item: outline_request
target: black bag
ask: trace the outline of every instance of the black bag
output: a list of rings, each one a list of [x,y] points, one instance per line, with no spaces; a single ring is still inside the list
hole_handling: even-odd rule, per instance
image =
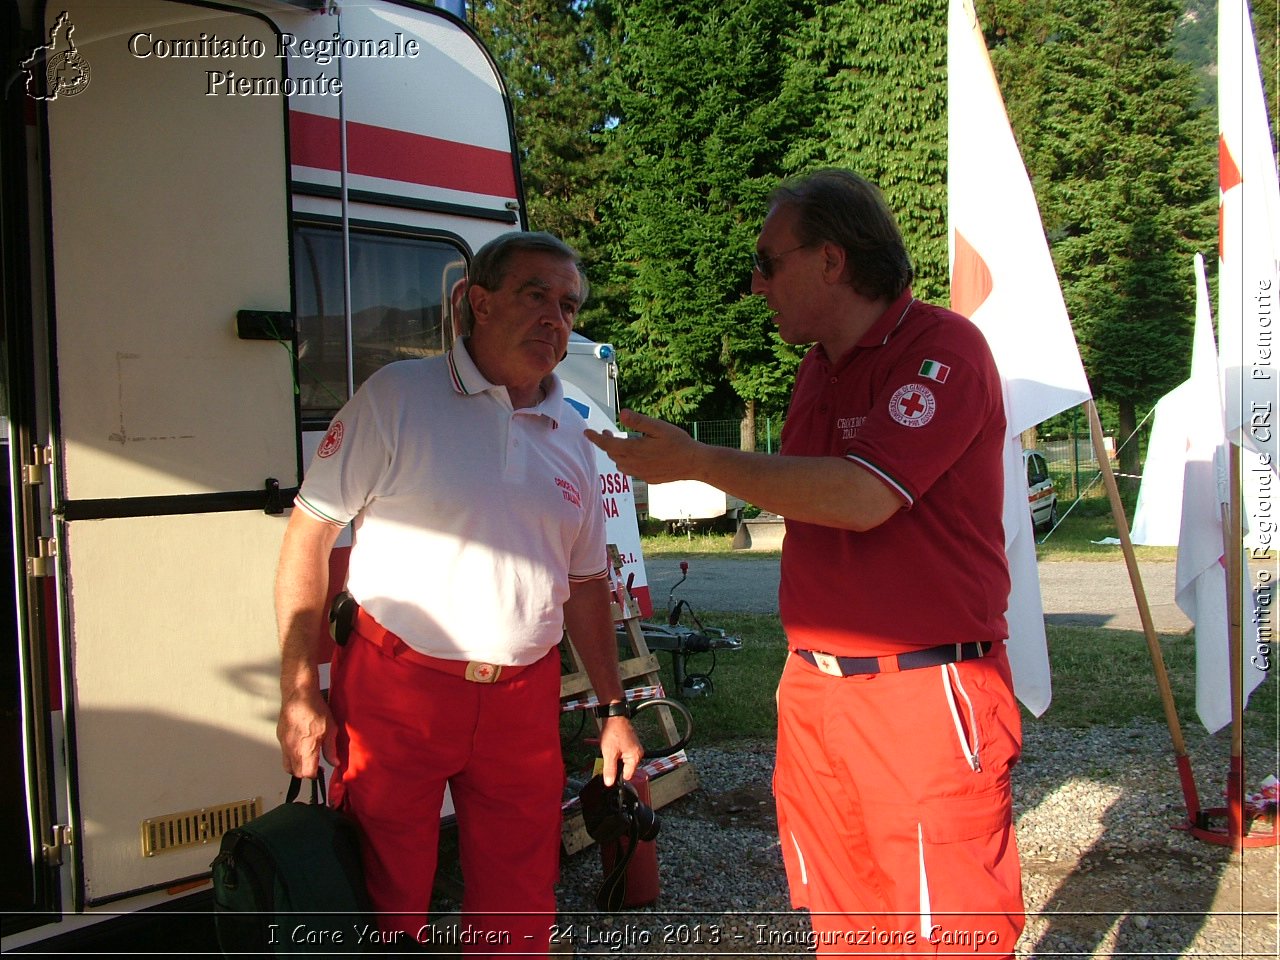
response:
[[[326,805],[323,769],[311,787],[311,803],[296,803],[302,780],[292,777],[285,803],[223,835],[219,854],[212,862],[217,938],[224,954],[261,953],[360,952],[378,938],[363,880],[358,831],[351,819]]]
[[[601,775],[595,775],[579,793],[585,828],[590,836],[603,847],[613,843],[612,864],[596,895],[596,908],[605,912],[617,912],[626,902],[628,868],[639,842],[655,840],[659,832],[660,822],[655,812],[641,800],[634,786],[621,778],[621,762],[614,784],[606,788]]]
[[[655,812],[641,800],[634,786],[629,782],[622,780],[620,772],[612,786],[605,787],[602,775],[595,775],[579,793],[585,828],[592,839],[601,844],[612,842],[623,836],[633,836],[645,841],[655,839],[659,830],[659,821]]]

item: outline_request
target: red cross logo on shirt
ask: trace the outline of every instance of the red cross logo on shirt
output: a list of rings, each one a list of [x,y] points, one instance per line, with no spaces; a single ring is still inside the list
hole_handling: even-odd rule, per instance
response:
[[[342,420],[334,420],[317,450],[317,455],[321,458],[328,458],[337,452],[342,445],[344,434],[344,426]]]
[[[932,419],[936,410],[936,398],[927,386],[917,383],[909,383],[899,388],[892,396],[889,403],[889,413],[893,420],[902,425],[914,428],[923,427]]]
[[[899,401],[899,408],[907,418],[913,418],[919,415],[926,407],[918,393],[913,393]]]

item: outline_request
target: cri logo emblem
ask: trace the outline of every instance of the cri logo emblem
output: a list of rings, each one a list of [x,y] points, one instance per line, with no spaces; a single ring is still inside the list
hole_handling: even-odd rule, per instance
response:
[[[328,458],[338,451],[342,443],[344,432],[343,423],[339,420],[335,420],[324,437],[317,451],[317,455],[321,458]]]
[[[896,422],[909,427],[923,427],[933,418],[936,408],[936,401],[932,392],[928,387],[918,383],[911,383],[902,387],[895,392],[889,403],[889,413]]]
[[[51,101],[80,94],[86,89],[90,79],[90,68],[86,59],[81,55],[72,39],[74,27],[67,12],[63,11],[49,32],[49,43],[35,48],[31,56],[20,64],[26,75],[26,85],[28,94],[35,99]],[[43,72],[45,82],[43,93],[40,89],[39,79]]]

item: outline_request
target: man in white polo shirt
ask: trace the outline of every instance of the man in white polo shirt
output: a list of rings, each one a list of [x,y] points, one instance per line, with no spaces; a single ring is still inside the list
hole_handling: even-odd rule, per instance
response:
[[[466,336],[444,357],[392,363],[374,374],[336,416],[309,469],[285,536],[275,590],[282,654],[282,703],[278,731],[286,770],[300,777],[315,777],[321,752],[335,765],[331,802],[348,810],[362,827],[367,885],[385,931],[416,937],[426,921],[436,863],[438,814],[447,782],[457,812],[467,926],[478,952],[545,952],[555,911],[563,775],[559,739],[559,638],[566,627],[576,643],[606,715],[601,744],[606,779],[633,774],[642,748],[625,714],[611,614],[603,513],[594,456],[555,373],[586,290],[576,253],[548,234],[507,233],[476,254],[462,308]],[[320,693],[317,668],[331,549],[341,529],[355,522],[347,590],[359,604],[352,640],[335,655],[328,706]]]

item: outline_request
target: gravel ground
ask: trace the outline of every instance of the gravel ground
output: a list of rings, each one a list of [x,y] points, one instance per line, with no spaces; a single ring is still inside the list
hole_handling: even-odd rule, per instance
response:
[[[1243,856],[1194,838],[1175,826],[1186,818],[1165,727],[1157,724],[1076,731],[1028,723],[1024,733],[1024,757],[1015,775],[1015,804],[1028,922],[1018,946],[1018,956],[1277,957],[1279,949],[1276,912],[1280,889],[1275,848],[1245,849]],[[810,952],[797,944],[808,928],[805,915],[790,910],[769,789],[773,743],[751,742],[728,749],[705,748],[689,750],[703,788],[660,810],[662,826],[657,843],[661,892],[654,907],[610,915],[594,913],[593,898],[603,872],[596,847],[565,861],[559,897],[566,932],[564,950],[572,939],[576,955],[799,956]],[[1193,767],[1220,763],[1230,744],[1223,738],[1189,736]],[[1261,741],[1245,758],[1258,771],[1275,762],[1274,748]]]
[[[1280,953],[1280,872],[1276,847],[1247,848],[1242,854],[1201,840],[1176,827],[1187,818],[1166,727],[1158,722],[1076,731],[1030,721],[1024,727],[1024,758],[1015,773],[1015,808],[1028,922],[1016,952],[1026,957],[1277,957]],[[805,915],[790,911],[769,787],[773,761],[772,742],[745,742],[728,748],[693,747],[688,751],[703,787],[660,810],[662,830],[657,842],[661,892],[652,908],[609,915],[594,912],[593,897],[603,871],[594,847],[564,861],[559,898],[566,928],[560,952],[575,955],[804,956]],[[1105,563],[1042,564],[1042,588],[1047,619],[1133,629],[1136,614],[1123,565]],[[689,582],[677,592],[700,610],[776,611],[776,559],[692,558]],[[1219,805],[1230,745],[1228,732],[1210,736],[1188,722],[1184,728],[1203,806]],[[1190,626],[1174,605],[1162,601],[1174,565],[1165,562],[1142,569],[1158,631],[1180,633]],[[1246,726],[1245,768],[1250,790],[1268,773],[1280,774],[1276,732]],[[655,606],[663,608],[679,564],[663,559],[647,565]]]

